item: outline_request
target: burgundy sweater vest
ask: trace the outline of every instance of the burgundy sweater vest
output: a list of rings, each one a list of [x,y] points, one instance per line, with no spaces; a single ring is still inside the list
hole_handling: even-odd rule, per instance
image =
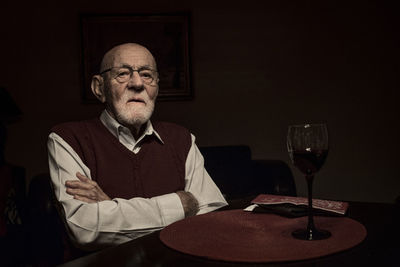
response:
[[[91,172],[91,178],[96,181],[106,194],[111,198],[115,197],[129,199],[135,197],[142,197],[147,198],[183,190],[185,185],[185,163],[191,144],[190,132],[183,127],[170,123],[161,122],[153,123],[153,127],[157,131],[164,143],[155,136],[147,136],[143,139],[139,153],[135,154],[120,143],[116,137],[111,134],[98,118],[91,120],[65,123],[55,127],[51,130],[58,134],[71,146]]]

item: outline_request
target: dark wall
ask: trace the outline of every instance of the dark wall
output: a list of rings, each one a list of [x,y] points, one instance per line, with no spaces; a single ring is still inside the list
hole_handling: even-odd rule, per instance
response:
[[[8,161],[25,166],[29,177],[47,170],[46,141],[49,127],[60,122],[97,116],[102,106],[81,104],[79,13],[150,13],[190,11],[192,15],[191,28],[192,43],[191,47],[193,78],[195,97],[192,101],[159,102],[154,117],[183,124],[195,134],[199,145],[249,144],[255,158],[288,159],[285,142],[287,126],[292,123],[325,121],[329,124],[331,149],[326,163],[315,179],[315,195],[319,197],[352,200],[391,202],[400,194],[400,180],[398,168],[399,134],[398,117],[399,109],[398,56],[399,38],[396,30],[398,6],[380,1],[348,1],[343,5],[337,1],[277,1],[247,1],[239,3],[227,1],[101,1],[34,1],[24,5],[17,1],[3,4],[0,12],[1,48],[0,85],[7,88],[24,113],[22,120],[10,126],[6,155]],[[300,195],[305,195],[305,183],[298,171],[293,169]]]

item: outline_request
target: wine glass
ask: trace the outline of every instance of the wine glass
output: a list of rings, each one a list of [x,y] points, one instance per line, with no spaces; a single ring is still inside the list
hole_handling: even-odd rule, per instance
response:
[[[318,240],[325,239],[331,236],[331,232],[324,230],[317,230],[314,224],[313,218],[312,197],[312,185],[315,173],[321,168],[324,163],[328,153],[328,132],[326,124],[303,124],[301,125],[293,125],[289,126],[287,140],[287,146],[290,157],[293,163],[305,176],[307,182],[308,192],[308,222],[307,229],[300,229],[293,232],[292,234],[295,238],[305,240]]]

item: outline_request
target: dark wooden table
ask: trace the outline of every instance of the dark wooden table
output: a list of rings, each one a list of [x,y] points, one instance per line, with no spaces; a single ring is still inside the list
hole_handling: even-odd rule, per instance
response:
[[[312,260],[281,263],[265,264],[247,264],[209,260],[184,254],[171,249],[165,246],[159,239],[159,231],[138,239],[85,256],[62,265],[63,267],[90,266],[182,266],[188,267],[193,266],[301,266],[337,266],[341,267],[346,266],[400,266],[400,206],[394,204],[374,203],[350,202],[350,204],[347,216],[361,222],[366,228],[368,232],[366,239],[359,245],[349,250],[335,254]],[[243,208],[247,206],[252,198],[249,198],[230,202],[229,209]]]

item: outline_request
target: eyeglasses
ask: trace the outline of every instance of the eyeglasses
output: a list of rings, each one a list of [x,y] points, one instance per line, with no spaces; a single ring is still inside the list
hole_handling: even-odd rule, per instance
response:
[[[134,69],[129,66],[125,66],[123,67],[112,67],[101,72],[100,75],[102,75],[107,72],[111,71],[111,76],[115,79],[120,83],[124,83],[129,81],[132,77],[134,71],[138,72],[139,75],[144,84],[150,85],[156,79],[157,75],[157,70],[153,70],[149,68],[143,67],[145,68]]]

